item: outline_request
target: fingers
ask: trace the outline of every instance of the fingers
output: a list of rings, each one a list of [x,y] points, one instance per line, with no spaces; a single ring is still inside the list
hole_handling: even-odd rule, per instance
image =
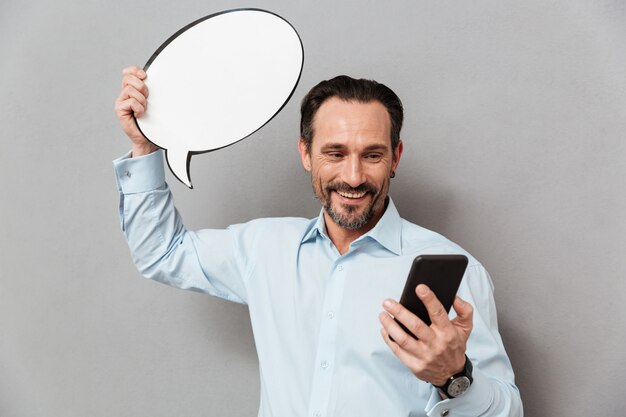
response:
[[[135,85],[127,84],[121,91],[121,95],[124,99],[127,98],[134,98],[143,104],[145,104],[147,97],[147,89],[143,83],[136,86]]]
[[[141,93],[134,88],[126,85],[122,90],[115,103],[115,109],[119,117],[128,117],[132,115],[138,117],[145,112],[147,104],[147,98]]]
[[[119,118],[126,118],[132,116],[139,118],[145,111],[147,106],[147,98],[135,89],[128,87],[123,89],[115,103],[115,109]]]
[[[385,328],[381,328],[381,335],[384,341],[394,354],[403,364],[409,368],[416,377],[424,381],[434,383],[437,385],[443,385],[448,376],[457,372],[447,372],[446,360],[432,355],[434,351],[429,351],[424,345],[414,341],[416,346],[404,347],[399,344],[394,342],[395,337],[391,340],[390,335]]]
[[[412,345],[414,345],[415,339],[406,333],[388,314],[383,312],[379,316],[380,321],[383,326],[381,330],[383,332],[383,337],[388,345],[394,353],[398,354],[397,350],[400,348],[405,349],[411,349]]]
[[[147,104],[148,89],[143,80],[148,76],[143,70],[136,66],[126,67],[122,72],[123,76],[121,87],[121,91],[115,103],[115,109],[119,118],[126,118],[132,115],[139,118],[145,111]]]
[[[121,90],[115,102],[115,111],[119,120],[122,129],[131,140],[134,145],[145,146],[149,143],[138,127],[133,117],[138,118],[145,113],[148,103],[148,89],[144,81],[147,77],[145,71],[137,66],[130,66],[122,70],[122,75]]]
[[[115,110],[118,115],[118,117],[123,118],[128,117],[132,115],[138,118],[145,112],[145,104],[134,98],[128,98],[126,99],[119,99],[115,104]]]
[[[148,90],[146,85],[142,78],[132,74],[127,74],[122,77],[121,89],[124,90],[130,88],[135,90],[144,96],[148,98]]]
[[[422,341],[427,342],[435,336],[431,328],[428,326],[414,314],[399,303],[390,299],[384,301],[383,306],[389,314],[381,313],[381,323],[391,335],[391,336],[398,344],[403,345],[408,342],[403,339],[407,338],[412,340],[416,340],[406,333],[390,316],[392,316],[406,327],[409,332]]]
[[[456,297],[453,306],[453,307],[457,315],[457,317],[451,322],[456,326],[462,330],[468,338],[472,330],[473,326],[473,307],[467,302],[463,300],[459,297]]]
[[[384,341],[389,347],[396,356],[408,367],[413,368],[416,364],[416,356],[410,353],[408,349],[400,344],[401,341],[394,336],[391,336],[384,326],[380,331]],[[412,338],[404,333],[407,338],[415,342],[415,339]]]
[[[446,310],[431,290],[425,284],[419,284],[416,289],[416,293],[423,303],[427,310],[430,318],[433,325],[444,328],[450,325],[448,314]]]
[[[470,304],[457,297],[453,304],[457,315],[451,322],[448,317],[448,313],[431,290],[426,285],[419,285],[416,289],[416,293],[427,308],[432,323],[429,327],[415,315],[400,304],[393,300],[386,300],[383,304],[386,311],[379,314],[379,319],[382,325],[381,334],[385,342],[392,351],[419,379],[441,385],[452,375],[460,370],[465,359],[466,344],[472,329],[473,308]],[[401,328],[400,322],[419,339],[414,339],[409,333]]]
[[[131,66],[127,67],[122,70],[122,74],[123,76],[130,75],[136,76],[137,78],[142,79],[142,80],[146,78],[146,73],[142,69],[137,66]]]

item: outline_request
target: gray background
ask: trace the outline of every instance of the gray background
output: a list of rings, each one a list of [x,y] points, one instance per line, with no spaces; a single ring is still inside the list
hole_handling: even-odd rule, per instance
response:
[[[545,0],[515,1],[245,1],[32,1],[2,0],[0,7],[0,172],[3,189],[0,218],[0,417],[60,416],[255,416],[258,402],[258,368],[246,308],[201,295],[174,290],[140,278],[132,264],[117,219],[117,194],[110,161],[130,148],[112,112],[123,66],[144,63],[161,43],[179,28],[204,15],[232,7],[264,7],[285,16],[298,30],[305,45],[305,69],[294,98],[272,122],[247,140],[221,151],[192,158],[193,191],[171,180],[180,210],[190,228],[220,227],[262,216],[315,216],[319,209],[297,157],[298,101],[317,81],[341,73],[378,79],[400,93],[406,107],[405,152],[391,193],[405,218],[443,233],[464,246],[486,265],[495,282],[501,332],[512,361],[528,416],[624,415],[625,331],[626,163],[626,74],[626,4],[622,1]]]

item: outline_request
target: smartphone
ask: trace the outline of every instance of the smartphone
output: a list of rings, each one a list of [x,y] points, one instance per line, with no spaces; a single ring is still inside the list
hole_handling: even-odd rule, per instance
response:
[[[426,308],[415,292],[417,285],[422,284],[427,285],[449,313],[468,263],[468,258],[463,255],[419,255],[414,260],[411,268],[400,300],[401,304],[420,318],[425,324],[430,325],[431,321]],[[396,320],[399,325],[410,335],[416,338],[403,324]]]

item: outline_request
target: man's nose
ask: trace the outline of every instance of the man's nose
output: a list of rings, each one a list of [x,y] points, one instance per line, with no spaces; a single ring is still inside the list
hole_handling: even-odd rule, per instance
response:
[[[361,159],[358,157],[349,157],[345,162],[343,172],[343,181],[352,187],[355,188],[359,186],[365,182],[365,178],[364,169]]]

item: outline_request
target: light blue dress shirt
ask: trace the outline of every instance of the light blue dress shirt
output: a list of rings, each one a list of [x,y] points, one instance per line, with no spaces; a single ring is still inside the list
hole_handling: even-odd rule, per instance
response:
[[[492,282],[482,265],[460,247],[438,234],[401,219],[392,201],[375,227],[352,243],[348,252],[341,256],[326,234],[323,213],[317,219],[289,218],[260,219],[219,230],[188,231],[184,227],[164,178],[163,157],[161,151],[137,158],[122,157],[114,162],[120,194],[120,219],[136,266],[146,277],[172,286],[206,293],[248,305],[260,366],[261,398],[258,416],[263,417],[332,417],[485,416],[522,416],[522,407],[513,372],[498,332]],[[467,354],[474,366],[474,382],[468,392],[459,398],[442,400],[433,386],[417,379],[393,354],[381,337],[378,316],[385,298],[399,299],[411,264],[417,254],[466,254],[470,261],[458,294],[474,306],[474,328],[468,341]]]

